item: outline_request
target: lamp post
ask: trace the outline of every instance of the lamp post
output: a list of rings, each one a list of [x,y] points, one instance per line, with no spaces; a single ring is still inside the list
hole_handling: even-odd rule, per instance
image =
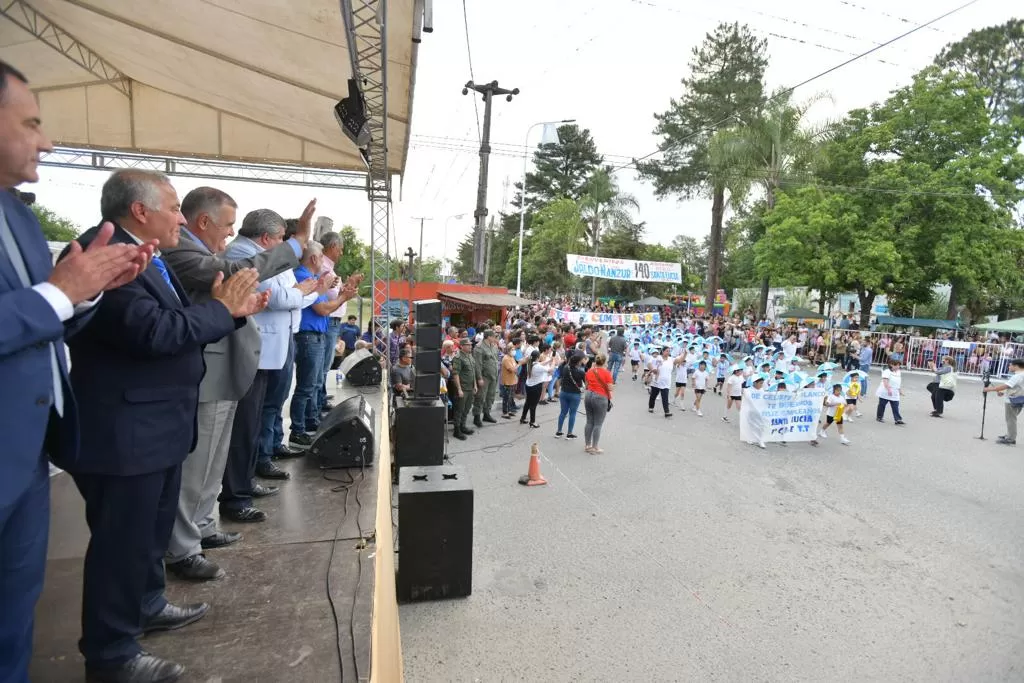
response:
[[[564,119],[557,121],[551,121],[539,122],[532,124],[528,129],[524,141],[524,157],[521,190],[521,198],[518,247],[517,275],[516,296],[521,296],[521,285],[523,254],[523,250],[526,191],[526,179],[527,167],[529,159],[529,152],[528,143],[530,134],[535,127],[542,125],[552,125],[570,123],[575,122],[575,119]],[[557,141],[557,129],[555,133]]]

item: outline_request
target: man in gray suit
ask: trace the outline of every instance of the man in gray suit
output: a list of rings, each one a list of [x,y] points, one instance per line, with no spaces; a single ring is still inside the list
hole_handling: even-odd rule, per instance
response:
[[[233,421],[238,403],[248,392],[255,378],[260,356],[261,335],[250,317],[245,326],[203,349],[206,372],[200,385],[197,444],[183,465],[181,489],[173,532],[166,554],[166,568],[178,577],[193,580],[209,580],[224,577],[224,570],[204,556],[201,550],[225,546],[242,539],[238,532],[218,532],[212,516],[227,461]],[[241,268],[256,268],[262,281],[294,267],[309,235],[309,220],[293,239],[250,259],[227,261],[222,256],[228,238],[233,236],[237,205],[229,195],[213,187],[200,187],[190,192],[183,200],[181,210],[186,222],[178,247],[163,249],[163,257],[194,301],[202,301],[209,297],[210,286],[219,272],[228,276]],[[268,487],[259,493],[271,494],[277,491]],[[306,208],[311,218],[313,208]]]

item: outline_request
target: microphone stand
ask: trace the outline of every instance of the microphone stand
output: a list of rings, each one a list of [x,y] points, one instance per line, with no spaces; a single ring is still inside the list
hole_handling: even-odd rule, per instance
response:
[[[977,439],[982,440],[986,440],[984,433],[985,422],[987,410],[987,402],[988,392],[983,392],[983,412],[982,417],[981,432]],[[985,372],[982,377],[983,381],[983,385],[986,389],[991,385],[991,372]]]

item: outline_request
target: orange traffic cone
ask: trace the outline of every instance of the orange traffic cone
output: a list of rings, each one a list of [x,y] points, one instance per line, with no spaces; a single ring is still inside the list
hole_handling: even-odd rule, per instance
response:
[[[531,447],[531,453],[528,471],[528,474],[519,478],[519,483],[526,486],[533,486],[546,485],[547,481],[542,476],[540,470],[539,448],[537,443],[533,443]]]

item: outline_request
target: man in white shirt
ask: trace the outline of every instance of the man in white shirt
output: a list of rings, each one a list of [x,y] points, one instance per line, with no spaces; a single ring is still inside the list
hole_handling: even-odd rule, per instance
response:
[[[1024,405],[1024,359],[1015,359],[1010,362],[1009,368],[1011,373],[1009,378],[1000,380],[983,389],[983,393],[996,392],[1001,396],[1005,395],[1005,417],[1007,433],[997,439],[997,443],[1004,445],[1015,445],[1017,432],[1017,419]]]
[[[653,413],[655,404],[660,394],[665,417],[672,417],[669,406],[669,393],[677,360],[682,363],[683,358],[672,359],[670,348],[666,346],[661,349],[661,356],[653,360],[652,375],[650,390],[648,412]]]
[[[790,335],[781,345],[784,359],[789,360],[795,357],[800,346],[795,335]]]
[[[327,394],[326,383],[327,377],[334,361],[337,342],[340,335],[343,322],[347,318],[348,304],[348,298],[341,298],[344,283],[339,279],[333,288],[328,289],[325,293],[329,300],[343,299],[343,303],[328,315],[328,326],[326,336],[324,366],[324,379],[319,392],[319,405],[321,412],[330,411],[333,407]],[[334,274],[336,264],[343,254],[344,248],[343,240],[340,234],[335,232],[326,232],[321,235],[320,242],[323,248],[321,264],[321,274]],[[349,281],[357,284],[362,279],[361,275],[350,274]]]

